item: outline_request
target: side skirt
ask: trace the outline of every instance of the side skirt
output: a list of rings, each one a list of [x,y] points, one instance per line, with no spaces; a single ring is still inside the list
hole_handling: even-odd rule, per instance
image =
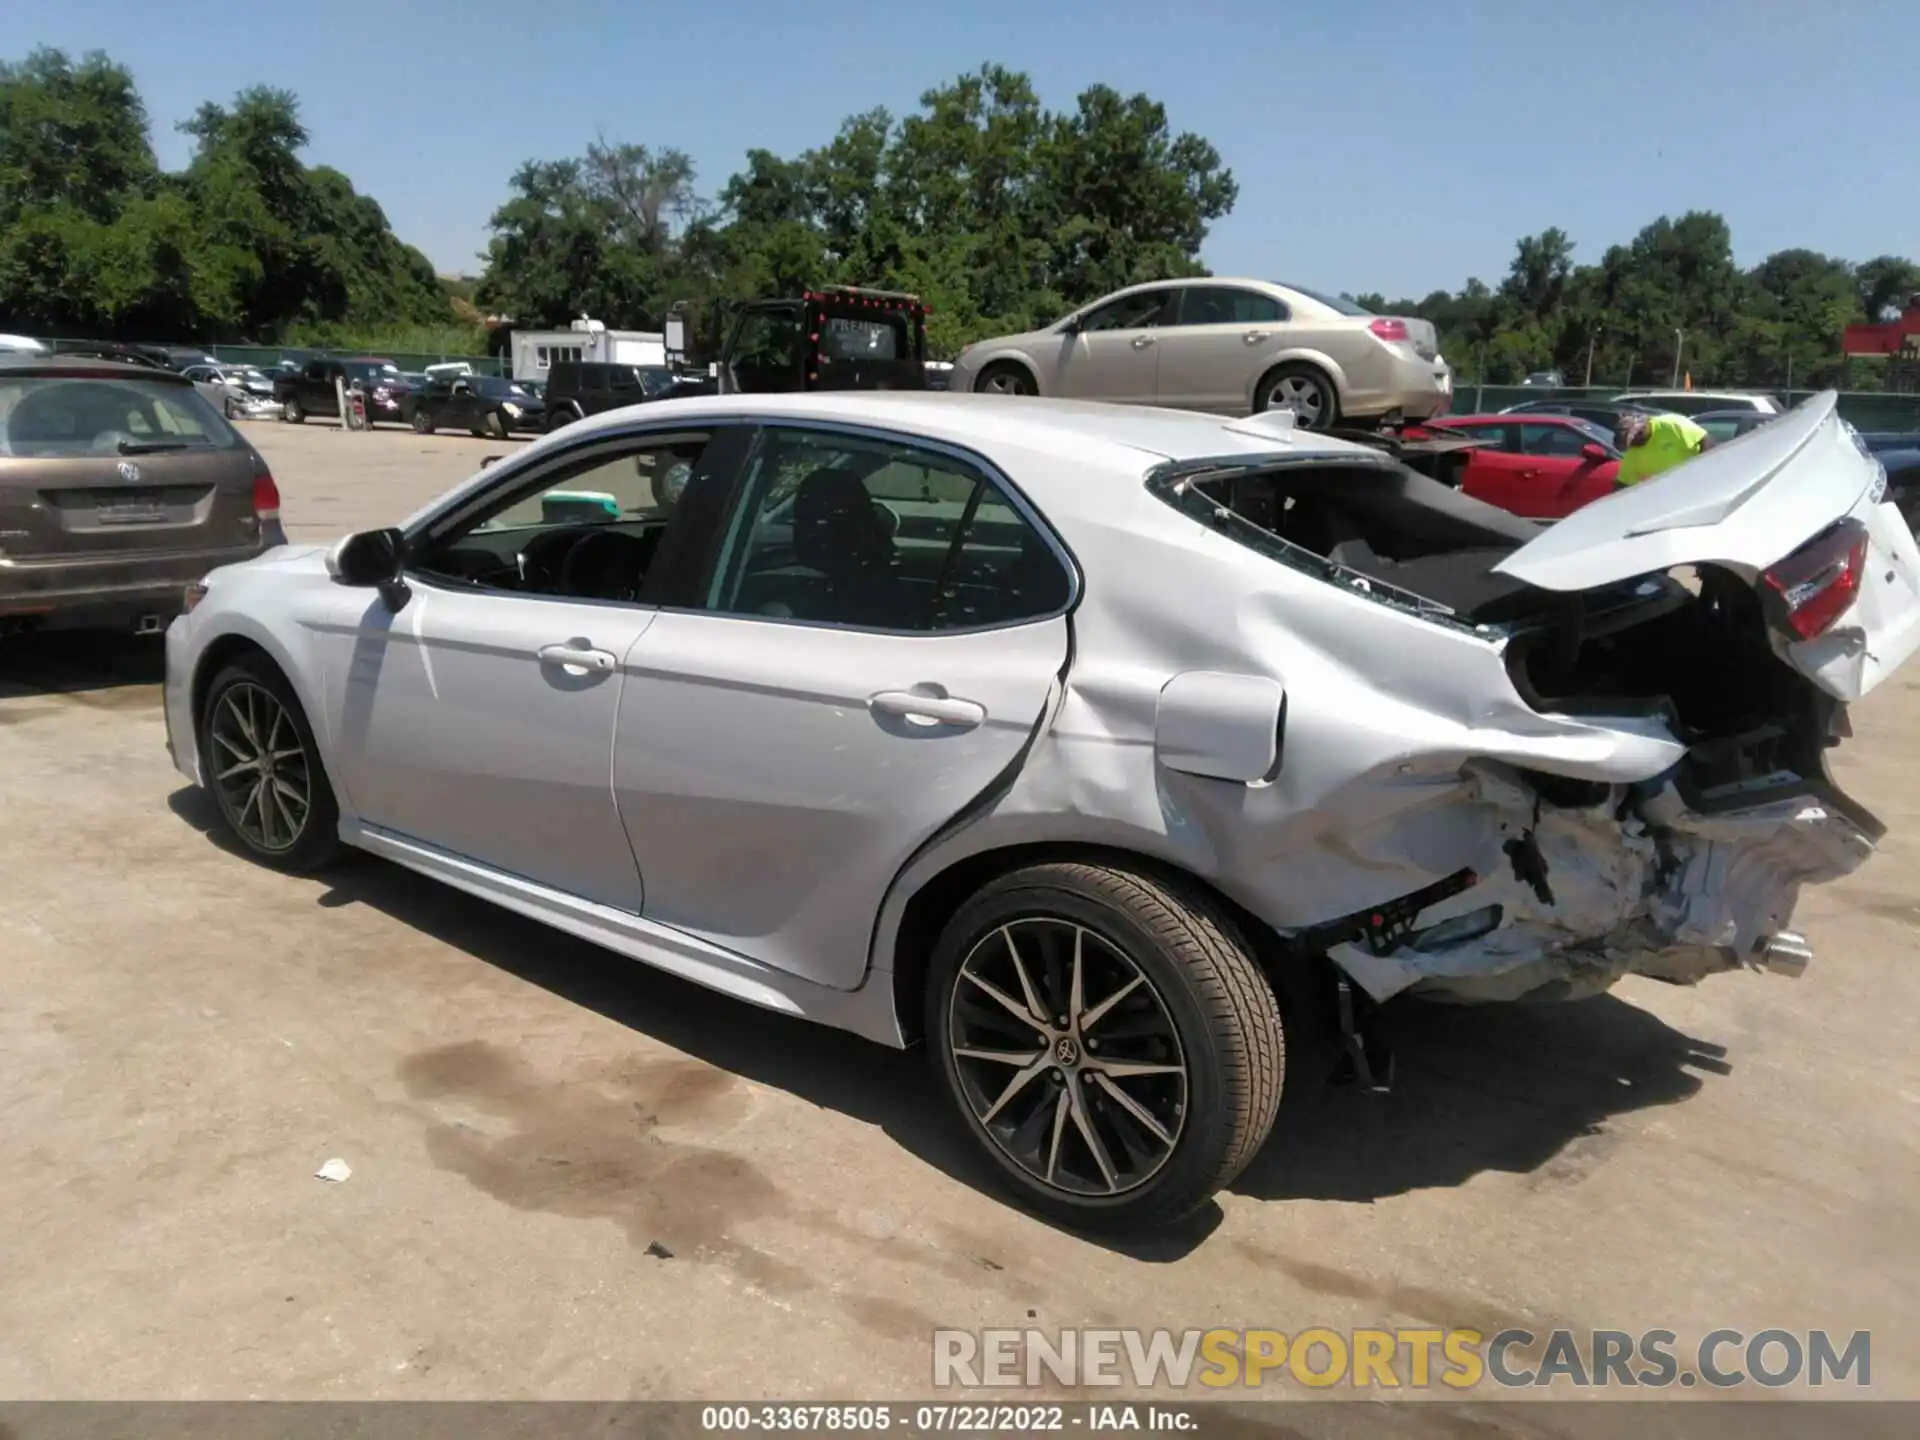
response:
[[[343,842],[610,950],[751,1004],[849,1032],[894,1048],[906,1048],[893,1007],[890,983],[874,984],[872,970],[859,990],[843,991],[817,985],[637,915],[581,899],[356,820],[343,818],[339,832]]]

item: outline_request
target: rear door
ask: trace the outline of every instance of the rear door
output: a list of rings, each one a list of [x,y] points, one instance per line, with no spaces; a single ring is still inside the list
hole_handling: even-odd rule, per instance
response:
[[[915,440],[790,426],[767,431],[747,467],[718,558],[687,609],[667,605],[633,649],[621,710],[613,783],[646,885],[646,916],[728,950],[834,988],[857,988],[866,971],[873,922],[888,885],[916,849],[1020,762],[1066,662],[1073,575],[1062,553],[1002,479],[970,459]]]
[[[0,380],[0,567],[66,557],[133,558],[164,552],[247,551],[260,545],[261,527],[253,502],[253,481],[266,470],[253,451],[189,383],[109,374],[95,377],[20,375]]]
[[[1436,433],[1459,435],[1481,442],[1483,447],[1472,452],[1466,464],[1461,489],[1469,496],[1522,515],[1535,479],[1530,461],[1520,453],[1519,422],[1487,422],[1433,425]]]
[[[1254,380],[1264,367],[1266,354],[1281,343],[1280,335],[1289,315],[1280,300],[1257,291],[1221,285],[1190,285],[1182,288],[1158,334],[1157,396],[1161,405],[1229,415],[1246,414]]]
[[[1920,547],[1886,492],[1885,470],[1836,412],[1837,395],[1826,391],[1779,419],[1568,517],[1504,560],[1496,570],[1549,591],[1579,592],[1686,565],[1715,565],[1748,579],[1772,610],[1787,605],[1803,616],[1820,605],[1845,602],[1813,636],[1803,639],[1788,625],[1774,627],[1775,651],[1840,700],[1855,701],[1920,649]]]

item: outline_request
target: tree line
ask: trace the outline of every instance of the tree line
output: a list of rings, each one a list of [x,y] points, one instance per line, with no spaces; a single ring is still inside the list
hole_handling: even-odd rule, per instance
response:
[[[990,64],[925,92],[912,114],[868,110],[847,118],[827,142],[789,157],[756,148],[716,191],[705,191],[686,152],[599,137],[576,157],[525,161],[509,178],[476,279],[448,280],[393,233],[381,208],[339,171],[300,160],[307,138],[292,94],[258,86],[181,121],[195,148],[184,171],[158,168],[144,106],[128,70],[103,55],[40,50],[0,69],[0,329],[106,338],[344,344],[427,330],[481,347],[483,310],[526,328],[560,328],[584,313],[617,328],[656,328],[681,303],[711,342],[730,303],[839,282],[912,290],[928,300],[936,354],[993,334],[1033,328],[1126,283],[1199,274],[1205,237],[1238,198],[1235,177],[1205,138],[1173,128],[1161,103],[1095,84],[1060,111],[1043,106],[1026,74]],[[1920,266],[1892,255],[1855,263],[1805,250],[1782,251],[1743,271],[1721,216],[1700,212],[1656,220],[1588,266],[1574,263],[1574,241],[1558,228],[1519,241],[1507,276],[1413,299],[1358,294],[1368,308],[1433,320],[1458,372],[1497,384],[1556,367],[1575,385],[1668,380],[1676,363],[1698,383],[1872,386],[1875,371],[1842,364],[1840,330],[1920,291]]]

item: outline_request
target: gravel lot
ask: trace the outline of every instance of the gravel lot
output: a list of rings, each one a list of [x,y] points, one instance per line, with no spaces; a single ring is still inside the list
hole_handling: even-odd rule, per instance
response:
[[[1105,1248],[1025,1218],[996,1199],[950,1136],[920,1060],[734,1004],[365,857],[317,880],[288,879],[240,859],[210,838],[211,812],[163,754],[157,641],[53,636],[0,648],[0,1107],[0,1397],[925,1397],[931,1390],[929,1331],[941,1325],[1617,1327],[1872,1330],[1874,1394],[1919,1398],[1920,1062],[1906,1027],[1919,1012],[1920,776],[1904,761],[1920,711],[1920,666],[1861,706],[1837,770],[1895,831],[1869,868],[1802,905],[1818,958],[1804,979],[1728,975],[1690,992],[1637,981],[1588,1004],[1531,1011],[1439,1012],[1418,1020],[1391,1097],[1295,1086],[1285,1132],[1191,1229],[1133,1249]],[[296,541],[396,519],[514,443],[258,423],[249,429],[274,466]],[[344,1185],[313,1178],[329,1156],[353,1167]]]

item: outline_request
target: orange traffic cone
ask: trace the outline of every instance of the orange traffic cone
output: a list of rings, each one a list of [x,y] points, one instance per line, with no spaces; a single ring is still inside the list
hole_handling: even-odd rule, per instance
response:
[[[1690,372],[1686,372],[1684,379],[1684,389],[1690,392],[1692,389],[1692,384]]]

